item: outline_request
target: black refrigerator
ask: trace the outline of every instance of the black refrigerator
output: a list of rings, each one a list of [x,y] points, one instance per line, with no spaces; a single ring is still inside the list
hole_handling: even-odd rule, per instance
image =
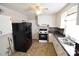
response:
[[[20,23],[12,23],[13,33],[14,47],[16,51],[26,52],[30,47],[32,43],[32,32],[31,28],[32,24],[27,22],[24,22]]]

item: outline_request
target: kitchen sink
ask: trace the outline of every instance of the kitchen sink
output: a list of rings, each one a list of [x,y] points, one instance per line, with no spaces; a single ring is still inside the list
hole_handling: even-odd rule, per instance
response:
[[[74,56],[75,52],[75,44],[70,38],[66,37],[58,37],[58,39],[60,43],[64,48],[70,56]]]
[[[71,46],[74,46],[74,44],[69,38],[65,37],[58,37],[58,39],[59,39],[61,43]]]

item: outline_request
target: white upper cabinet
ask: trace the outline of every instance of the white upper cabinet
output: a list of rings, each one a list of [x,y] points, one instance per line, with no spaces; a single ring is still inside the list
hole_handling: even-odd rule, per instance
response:
[[[5,34],[12,33],[12,26],[11,21],[9,16],[1,15],[0,16],[0,36]]]

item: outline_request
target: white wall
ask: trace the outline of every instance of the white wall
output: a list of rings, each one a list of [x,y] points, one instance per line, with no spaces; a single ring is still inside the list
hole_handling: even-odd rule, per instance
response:
[[[0,31],[3,33],[1,34],[0,35],[5,35],[11,33],[12,33],[12,29],[10,17],[4,15],[0,15]]]
[[[61,15],[70,8],[75,5],[77,4],[74,3],[72,3],[67,5],[57,13],[56,14],[56,22],[55,23],[57,24],[54,24],[58,27],[62,26],[61,25]]]
[[[39,25],[46,24],[50,26],[51,27],[55,27],[55,15],[48,15],[42,14],[44,15],[39,15],[38,18],[38,23]]]
[[[61,22],[61,18],[60,14],[56,14],[55,25],[56,27],[60,27]]]
[[[37,28],[36,24],[35,17],[34,15],[25,15],[21,13],[11,9],[5,7],[0,5],[0,9],[2,9],[2,12],[0,12],[1,15],[6,15],[10,16],[13,23],[18,22],[22,22],[22,20],[26,21],[27,22],[31,22],[32,24],[32,37],[33,39],[37,39]]]
[[[1,8],[3,12],[0,12],[1,15],[7,15],[11,17],[12,22],[22,22],[22,20],[26,21],[27,22],[31,22],[32,24],[32,38],[34,39],[38,39],[38,28],[36,24],[36,22],[35,15],[31,15],[30,13],[30,15],[26,14],[26,15],[14,10],[4,7],[6,6],[1,6],[0,4],[0,10]],[[55,25],[55,15],[42,15],[40,16],[39,16],[41,20],[45,20],[41,23],[46,23],[50,25],[48,26],[54,27]]]
[[[11,9],[7,8],[3,6],[0,6],[0,9],[2,9],[2,12],[0,14],[5,15],[7,15],[11,17],[12,22],[16,22],[16,21],[20,22],[21,20],[26,19],[27,21],[27,17],[24,15],[18,12]]]
[[[66,17],[67,18],[66,21],[67,19],[72,21],[67,21],[66,24],[69,25],[65,27],[67,28],[65,32],[66,32],[67,35],[71,36],[71,38],[75,38],[71,40],[73,40],[78,43],[79,43],[79,25],[76,24],[78,19],[76,18],[77,17],[72,15],[72,18],[70,15],[68,18]],[[60,27],[61,21],[61,14],[68,10],[69,8],[76,5],[77,4],[70,4],[67,6],[58,13],[57,14],[56,19],[57,23],[56,21],[56,26]],[[78,6],[78,8],[79,8],[79,7]],[[79,16],[79,15],[78,14],[78,16]],[[74,20],[75,20],[75,21],[74,22]]]

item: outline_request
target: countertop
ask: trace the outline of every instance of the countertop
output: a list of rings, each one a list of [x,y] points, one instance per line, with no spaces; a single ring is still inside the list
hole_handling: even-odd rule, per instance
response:
[[[58,36],[58,40],[63,47],[70,56],[74,56],[75,52],[75,43],[73,46],[66,44],[65,44],[62,42],[63,38],[59,37]]]
[[[75,42],[74,45],[70,45],[66,44],[63,43],[63,38],[64,40],[65,36],[61,34],[56,32],[57,33],[53,32],[52,34],[54,34],[57,40],[60,44],[62,47],[66,52],[69,56],[74,56],[75,52]]]

